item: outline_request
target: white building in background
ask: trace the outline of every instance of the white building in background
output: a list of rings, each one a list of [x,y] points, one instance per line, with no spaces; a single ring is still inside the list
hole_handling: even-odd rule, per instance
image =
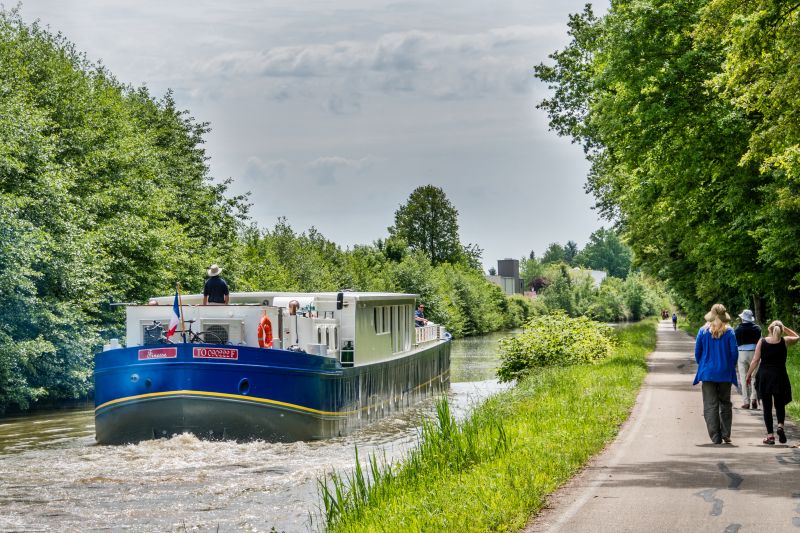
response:
[[[592,277],[594,282],[595,287],[599,287],[604,279],[607,277],[607,273],[604,271],[585,269],[578,267],[574,267],[570,271],[574,278],[580,275],[588,275]]]
[[[518,294],[523,294],[524,289],[523,285],[523,281],[520,277],[519,272],[519,260],[507,258],[498,261],[497,275],[487,275],[486,278],[493,283],[501,287],[505,294],[509,295]]]

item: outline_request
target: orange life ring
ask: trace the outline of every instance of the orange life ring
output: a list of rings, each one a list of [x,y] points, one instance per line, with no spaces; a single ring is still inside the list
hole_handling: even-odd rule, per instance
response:
[[[271,322],[265,314],[261,319],[258,326],[258,341],[259,347],[264,348],[272,348],[273,340],[273,336]]]

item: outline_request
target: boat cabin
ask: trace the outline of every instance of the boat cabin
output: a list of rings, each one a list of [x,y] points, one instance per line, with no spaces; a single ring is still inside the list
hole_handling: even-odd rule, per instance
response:
[[[202,294],[183,295],[179,300],[183,323],[168,341],[176,343],[182,342],[189,329],[195,333],[205,332],[205,343],[259,347],[258,325],[264,315],[270,320],[273,337],[272,348],[302,352],[336,359],[343,367],[367,365],[404,356],[419,349],[422,344],[444,338],[447,334],[440,326],[433,324],[420,328],[415,327],[414,314],[416,294],[354,292],[320,293],[249,292],[231,294],[227,305],[212,304],[202,305]],[[127,347],[163,344],[160,331],[166,332],[173,313],[174,296],[152,298],[147,305],[127,305],[126,342]],[[152,328],[154,323],[160,324],[162,328]]]

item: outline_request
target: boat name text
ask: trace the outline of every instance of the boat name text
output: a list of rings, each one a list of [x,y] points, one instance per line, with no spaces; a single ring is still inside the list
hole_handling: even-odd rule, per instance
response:
[[[169,348],[164,348],[142,349],[138,350],[138,360],[162,359],[167,358],[177,358],[177,347],[171,347]]]

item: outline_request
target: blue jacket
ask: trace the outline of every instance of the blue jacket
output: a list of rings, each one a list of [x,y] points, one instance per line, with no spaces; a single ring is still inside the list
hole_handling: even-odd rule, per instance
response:
[[[698,364],[698,369],[693,384],[703,381],[720,382],[729,382],[737,385],[736,367],[738,356],[737,342],[733,330],[729,326],[720,338],[715,339],[706,325],[699,329],[696,339],[695,352],[695,358]]]

